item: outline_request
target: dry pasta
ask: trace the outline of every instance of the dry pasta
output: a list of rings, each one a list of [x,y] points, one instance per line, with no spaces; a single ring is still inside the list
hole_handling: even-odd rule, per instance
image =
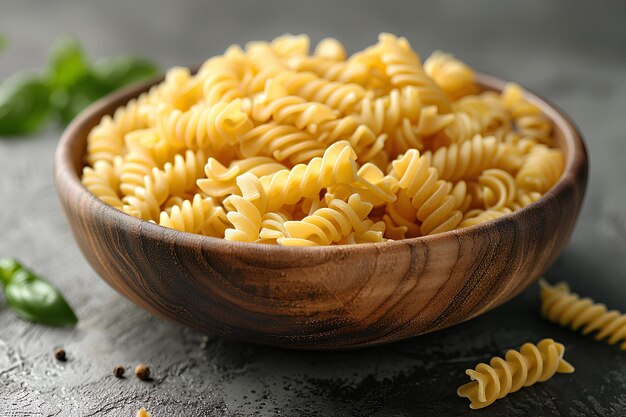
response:
[[[540,295],[542,303],[542,315],[551,321],[564,327],[568,327],[576,331],[580,330],[584,335],[595,333],[595,340],[603,340],[612,345],[619,343],[622,350],[626,350],[626,315],[616,310],[609,311],[604,304],[596,303],[590,298],[582,298],[577,294],[571,292],[569,286],[563,282],[550,286],[546,281],[540,280],[541,290]]]
[[[325,38],[310,52],[309,37],[285,35],[268,42],[249,42],[245,47],[231,46],[221,55],[208,59],[195,74],[183,66],[170,69],[164,81],[104,118],[89,132],[82,181],[88,190],[108,204],[128,214],[176,230],[232,240],[283,245],[326,245],[371,243],[417,237],[476,225],[505,215],[534,203],[557,182],[564,168],[563,154],[553,146],[553,124],[525,95],[520,86],[510,83],[502,92],[480,91],[473,69],[452,55],[435,51],[424,63],[405,38],[382,33],[377,43],[350,56],[337,39]]]
[[[543,339],[536,345],[529,343],[524,344],[518,351],[512,349],[507,351],[504,358],[496,357],[492,358],[489,364],[481,363],[474,369],[469,369],[465,372],[473,381],[458,388],[457,394],[462,397],[466,397],[471,401],[470,408],[477,409],[487,407],[508,394],[513,393],[524,387],[548,380],[557,373],[574,373],[574,367],[563,359],[565,347],[551,339]]]

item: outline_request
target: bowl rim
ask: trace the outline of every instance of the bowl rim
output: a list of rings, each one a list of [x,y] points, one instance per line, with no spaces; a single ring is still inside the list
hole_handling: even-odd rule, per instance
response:
[[[465,228],[425,236],[381,242],[348,245],[314,246],[297,247],[234,241],[171,229],[130,215],[107,204],[87,190],[83,185],[80,177],[82,169],[77,170],[72,160],[72,148],[76,142],[81,139],[81,132],[86,132],[85,125],[96,125],[105,114],[112,115],[115,109],[162,81],[165,76],[161,76],[143,83],[123,88],[100,99],[83,110],[68,126],[62,134],[55,153],[54,170],[57,191],[60,195],[60,183],[68,187],[67,194],[94,204],[99,208],[98,212],[127,229],[139,230],[143,238],[172,242],[179,247],[193,249],[211,249],[222,248],[227,251],[244,250],[251,256],[258,255],[267,256],[269,251],[277,255],[285,254],[288,258],[298,253],[325,255],[346,252],[354,253],[396,249],[411,244],[434,244],[439,241],[455,239],[474,234],[488,228],[497,228],[512,220],[519,220],[531,211],[563,193],[587,168],[587,149],[582,135],[577,125],[564,111],[550,101],[523,86],[524,97],[534,104],[539,106],[542,111],[563,134],[563,143],[562,150],[566,151],[566,159],[563,171],[557,182],[535,202],[519,210],[514,211],[498,218]],[[476,81],[483,90],[500,92],[509,81],[483,72],[476,72]],[[82,140],[87,141],[87,133]]]

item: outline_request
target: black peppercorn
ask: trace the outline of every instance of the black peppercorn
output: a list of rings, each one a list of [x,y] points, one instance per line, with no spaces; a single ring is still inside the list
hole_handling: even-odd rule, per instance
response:
[[[57,360],[62,361],[66,361],[66,353],[64,349],[58,349],[54,351],[54,356]]]
[[[125,372],[125,368],[122,366],[120,365],[116,365],[113,370],[113,374],[118,378],[122,378]]]

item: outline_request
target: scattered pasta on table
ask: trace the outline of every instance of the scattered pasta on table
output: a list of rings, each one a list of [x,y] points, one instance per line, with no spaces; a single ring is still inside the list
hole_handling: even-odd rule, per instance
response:
[[[409,238],[444,232],[492,220],[534,203],[557,182],[564,168],[563,154],[554,145],[552,122],[525,97],[519,85],[509,83],[501,93],[481,90],[470,67],[451,55],[436,51],[423,64],[406,39],[381,33],[378,43],[348,57],[343,45],[335,39],[325,39],[309,54],[309,37],[285,35],[268,42],[250,42],[245,49],[232,45],[224,54],[208,59],[195,74],[179,66],[168,71],[164,81],[107,116],[89,133],[82,183],[104,202],[128,214],[172,229],[235,241],[298,246],[368,243]]]
[[[146,409],[142,407],[142,408],[137,411],[136,416],[137,417],[151,417],[151,415]]]
[[[518,351],[512,349],[507,351],[504,358],[496,357],[492,358],[489,364],[481,363],[474,369],[469,369],[465,372],[473,381],[458,388],[457,394],[462,397],[466,397],[471,401],[470,408],[475,409],[484,408],[507,395],[539,382],[543,382],[551,378],[557,373],[574,373],[574,367],[563,359],[565,347],[551,339],[543,339],[538,344],[526,343]]]
[[[620,349],[626,350],[626,315],[616,310],[609,311],[604,304],[596,303],[590,298],[581,298],[578,294],[572,293],[568,285],[562,282],[552,286],[544,280],[540,280],[540,294],[542,315],[549,320],[564,327],[568,327],[585,335],[595,333],[594,338],[599,341],[603,340],[612,345],[619,343]]]

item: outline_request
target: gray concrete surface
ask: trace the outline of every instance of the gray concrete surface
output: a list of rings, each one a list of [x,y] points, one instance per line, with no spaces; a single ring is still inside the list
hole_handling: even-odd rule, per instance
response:
[[[75,329],[59,330],[31,324],[15,318],[0,299],[0,416],[131,416],[142,405],[152,411],[154,417],[183,416],[445,416],[480,415],[469,410],[467,401],[456,396],[456,387],[467,380],[463,370],[521,343],[551,336],[567,345],[567,357],[578,370],[507,397],[479,414],[486,416],[626,416],[626,357],[618,350],[547,323],[539,317],[536,285],[506,305],[472,321],[441,332],[382,347],[352,352],[308,353],[261,347],[209,337],[150,316],[109,288],[95,274],[80,254],[61,212],[52,184],[53,153],[61,130],[51,125],[42,135],[0,142],[0,256],[16,256],[61,287],[82,320]],[[141,54],[156,59],[164,68],[177,64],[192,65],[224,50],[230,43],[269,38],[286,32],[310,34],[313,40],[335,35],[353,52],[376,41],[377,32],[390,31],[407,37],[424,56],[436,48],[452,52],[478,69],[515,80],[553,100],[574,118],[587,138],[591,159],[591,176],[585,205],[571,242],[547,275],[550,280],[565,279],[578,291],[626,312],[626,68],[626,7],[624,2],[464,1],[427,2],[287,1],[282,2],[124,1],[54,1],[0,0],[0,31],[11,42],[0,58],[0,79],[20,69],[42,66],[51,40],[61,33],[77,34],[93,57],[122,53]],[[114,378],[110,371],[118,362],[129,367],[141,362],[150,363],[154,377],[153,382]],[[67,350],[69,361],[59,364],[52,356],[53,349],[61,345]]]

